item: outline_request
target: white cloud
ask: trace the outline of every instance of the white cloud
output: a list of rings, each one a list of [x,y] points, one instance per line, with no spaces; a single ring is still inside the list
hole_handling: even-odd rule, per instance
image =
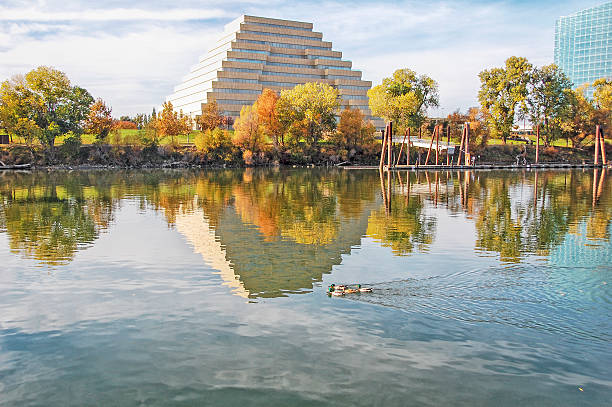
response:
[[[104,9],[89,9],[77,11],[49,11],[32,7],[33,8],[18,9],[0,8],[0,21],[35,21],[42,22],[65,21],[129,21],[136,22],[146,20],[175,21],[202,20],[227,17],[227,13],[220,9],[165,9],[153,10],[122,8]]]
[[[323,32],[325,40],[333,42],[334,49],[342,51],[345,58],[353,61],[354,68],[363,71],[363,78],[377,84],[396,69],[407,67],[438,80],[440,86],[441,108],[432,114],[446,114],[459,107],[463,110],[475,104],[479,83],[477,75],[481,70],[500,65],[511,55],[524,56],[537,65],[552,63],[554,23],[557,16],[570,13],[581,7],[579,0],[566,0],[559,2],[526,3],[501,1],[480,3],[461,0],[344,3],[338,0],[299,3],[257,0],[239,3],[210,0],[204,8],[199,2],[191,1],[188,8],[164,8],[153,1],[149,4],[136,0],[130,3],[132,8],[117,8],[111,4],[91,9],[75,0],[64,0],[66,8],[50,1],[19,8],[0,7],[0,52],[0,79],[42,65],[52,65],[67,72],[73,81],[108,101],[117,115],[147,111],[161,103],[221,32],[223,25],[242,13],[313,22],[315,30]]]

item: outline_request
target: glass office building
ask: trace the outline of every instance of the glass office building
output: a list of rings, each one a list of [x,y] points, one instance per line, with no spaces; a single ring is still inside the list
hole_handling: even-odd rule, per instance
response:
[[[577,87],[603,77],[612,78],[612,1],[599,6],[582,10],[570,15],[559,18],[556,23],[554,57],[555,62]]]
[[[354,70],[351,62],[342,58],[342,53],[332,49],[332,43],[322,39],[322,33],[313,31],[313,23],[249,16],[242,16],[227,25],[219,39],[200,60],[166,100],[171,101],[175,109],[195,117],[201,114],[201,108],[204,103],[215,100],[222,114],[235,118],[239,116],[242,105],[252,105],[264,88],[269,88],[278,92],[308,82],[326,83],[338,89],[342,106],[360,109],[366,118],[379,127],[384,125],[381,119],[372,116],[368,104],[367,91],[371,88],[372,82],[363,80],[361,71]]]

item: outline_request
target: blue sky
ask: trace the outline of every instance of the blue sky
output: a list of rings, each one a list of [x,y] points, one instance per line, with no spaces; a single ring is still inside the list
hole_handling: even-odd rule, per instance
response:
[[[406,67],[431,76],[439,82],[441,107],[430,114],[447,114],[459,108],[463,110],[477,104],[478,71],[500,65],[511,55],[524,56],[537,66],[553,62],[554,25],[556,18],[604,2],[585,0],[535,1],[339,1],[304,2],[269,0],[231,1],[214,0],[208,1],[108,1],[46,0],[30,1],[0,0],[0,81],[40,65],[51,65],[67,73],[74,83],[86,88],[96,97],[101,97],[111,105],[115,116],[147,112],[159,105],[172,89],[206,51],[228,22],[243,14],[248,14],[313,22],[316,29],[359,70],[363,71],[363,78],[377,84],[396,69]]]

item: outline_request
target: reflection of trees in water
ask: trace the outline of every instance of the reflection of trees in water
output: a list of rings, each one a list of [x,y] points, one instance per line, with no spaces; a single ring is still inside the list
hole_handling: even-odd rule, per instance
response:
[[[433,242],[436,228],[436,219],[425,214],[422,196],[416,196],[406,199],[402,195],[392,198],[388,209],[382,208],[371,213],[366,234],[380,242],[384,246],[391,247],[394,253],[400,255],[409,254],[416,250],[423,251]]]
[[[4,176],[0,182],[0,228],[5,229],[9,237],[9,244],[12,251],[38,260],[51,265],[62,264],[71,261],[78,249],[85,247],[94,242],[100,231],[108,226],[112,218],[112,207],[109,201],[98,195],[97,191],[78,187],[74,180],[60,185],[56,184],[59,177],[47,174],[37,174],[33,176],[21,176],[11,177],[9,181]]]
[[[200,208],[211,226],[216,228],[231,207],[244,224],[254,225],[266,242],[288,241],[301,245],[325,246],[339,239],[344,222],[369,216],[366,233],[399,254],[407,254],[417,250],[425,250],[434,240],[437,226],[436,219],[426,213],[433,206],[445,207],[453,214],[462,213],[475,220],[477,249],[498,252],[503,260],[516,261],[530,253],[546,255],[563,241],[566,233],[579,233],[579,226],[585,223],[587,238],[609,240],[612,214],[610,190],[603,171],[541,172],[455,172],[396,174],[383,180],[384,190],[380,191],[379,173],[367,171],[267,169],[226,170],[200,171],[139,171],[61,172],[21,174],[5,174],[0,177],[0,226],[8,233],[12,249],[51,264],[70,261],[78,249],[92,243],[113,220],[113,213],[124,199],[136,200],[142,209],[149,208],[163,212],[170,226],[179,214]],[[385,198],[386,206],[377,203],[379,192]]]
[[[577,233],[580,223],[587,222],[587,236],[592,239],[609,239],[609,231],[612,215],[609,204],[610,193],[603,181],[600,199],[606,199],[605,205],[595,205],[591,194],[594,176],[591,172],[538,172],[528,178],[518,174],[513,177],[500,177],[495,175],[483,174],[476,178],[470,189],[470,193],[478,196],[481,206],[476,215],[476,247],[490,251],[498,252],[503,261],[516,261],[528,254],[548,255],[550,251],[561,244],[568,233]],[[601,179],[599,174],[596,179]]]

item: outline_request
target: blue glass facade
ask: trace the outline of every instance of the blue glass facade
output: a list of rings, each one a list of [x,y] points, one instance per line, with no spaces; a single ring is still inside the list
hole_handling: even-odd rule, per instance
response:
[[[568,16],[561,17],[556,21],[554,56],[555,63],[572,81],[576,87],[603,77],[612,78],[612,1],[602,5],[580,11]]]

